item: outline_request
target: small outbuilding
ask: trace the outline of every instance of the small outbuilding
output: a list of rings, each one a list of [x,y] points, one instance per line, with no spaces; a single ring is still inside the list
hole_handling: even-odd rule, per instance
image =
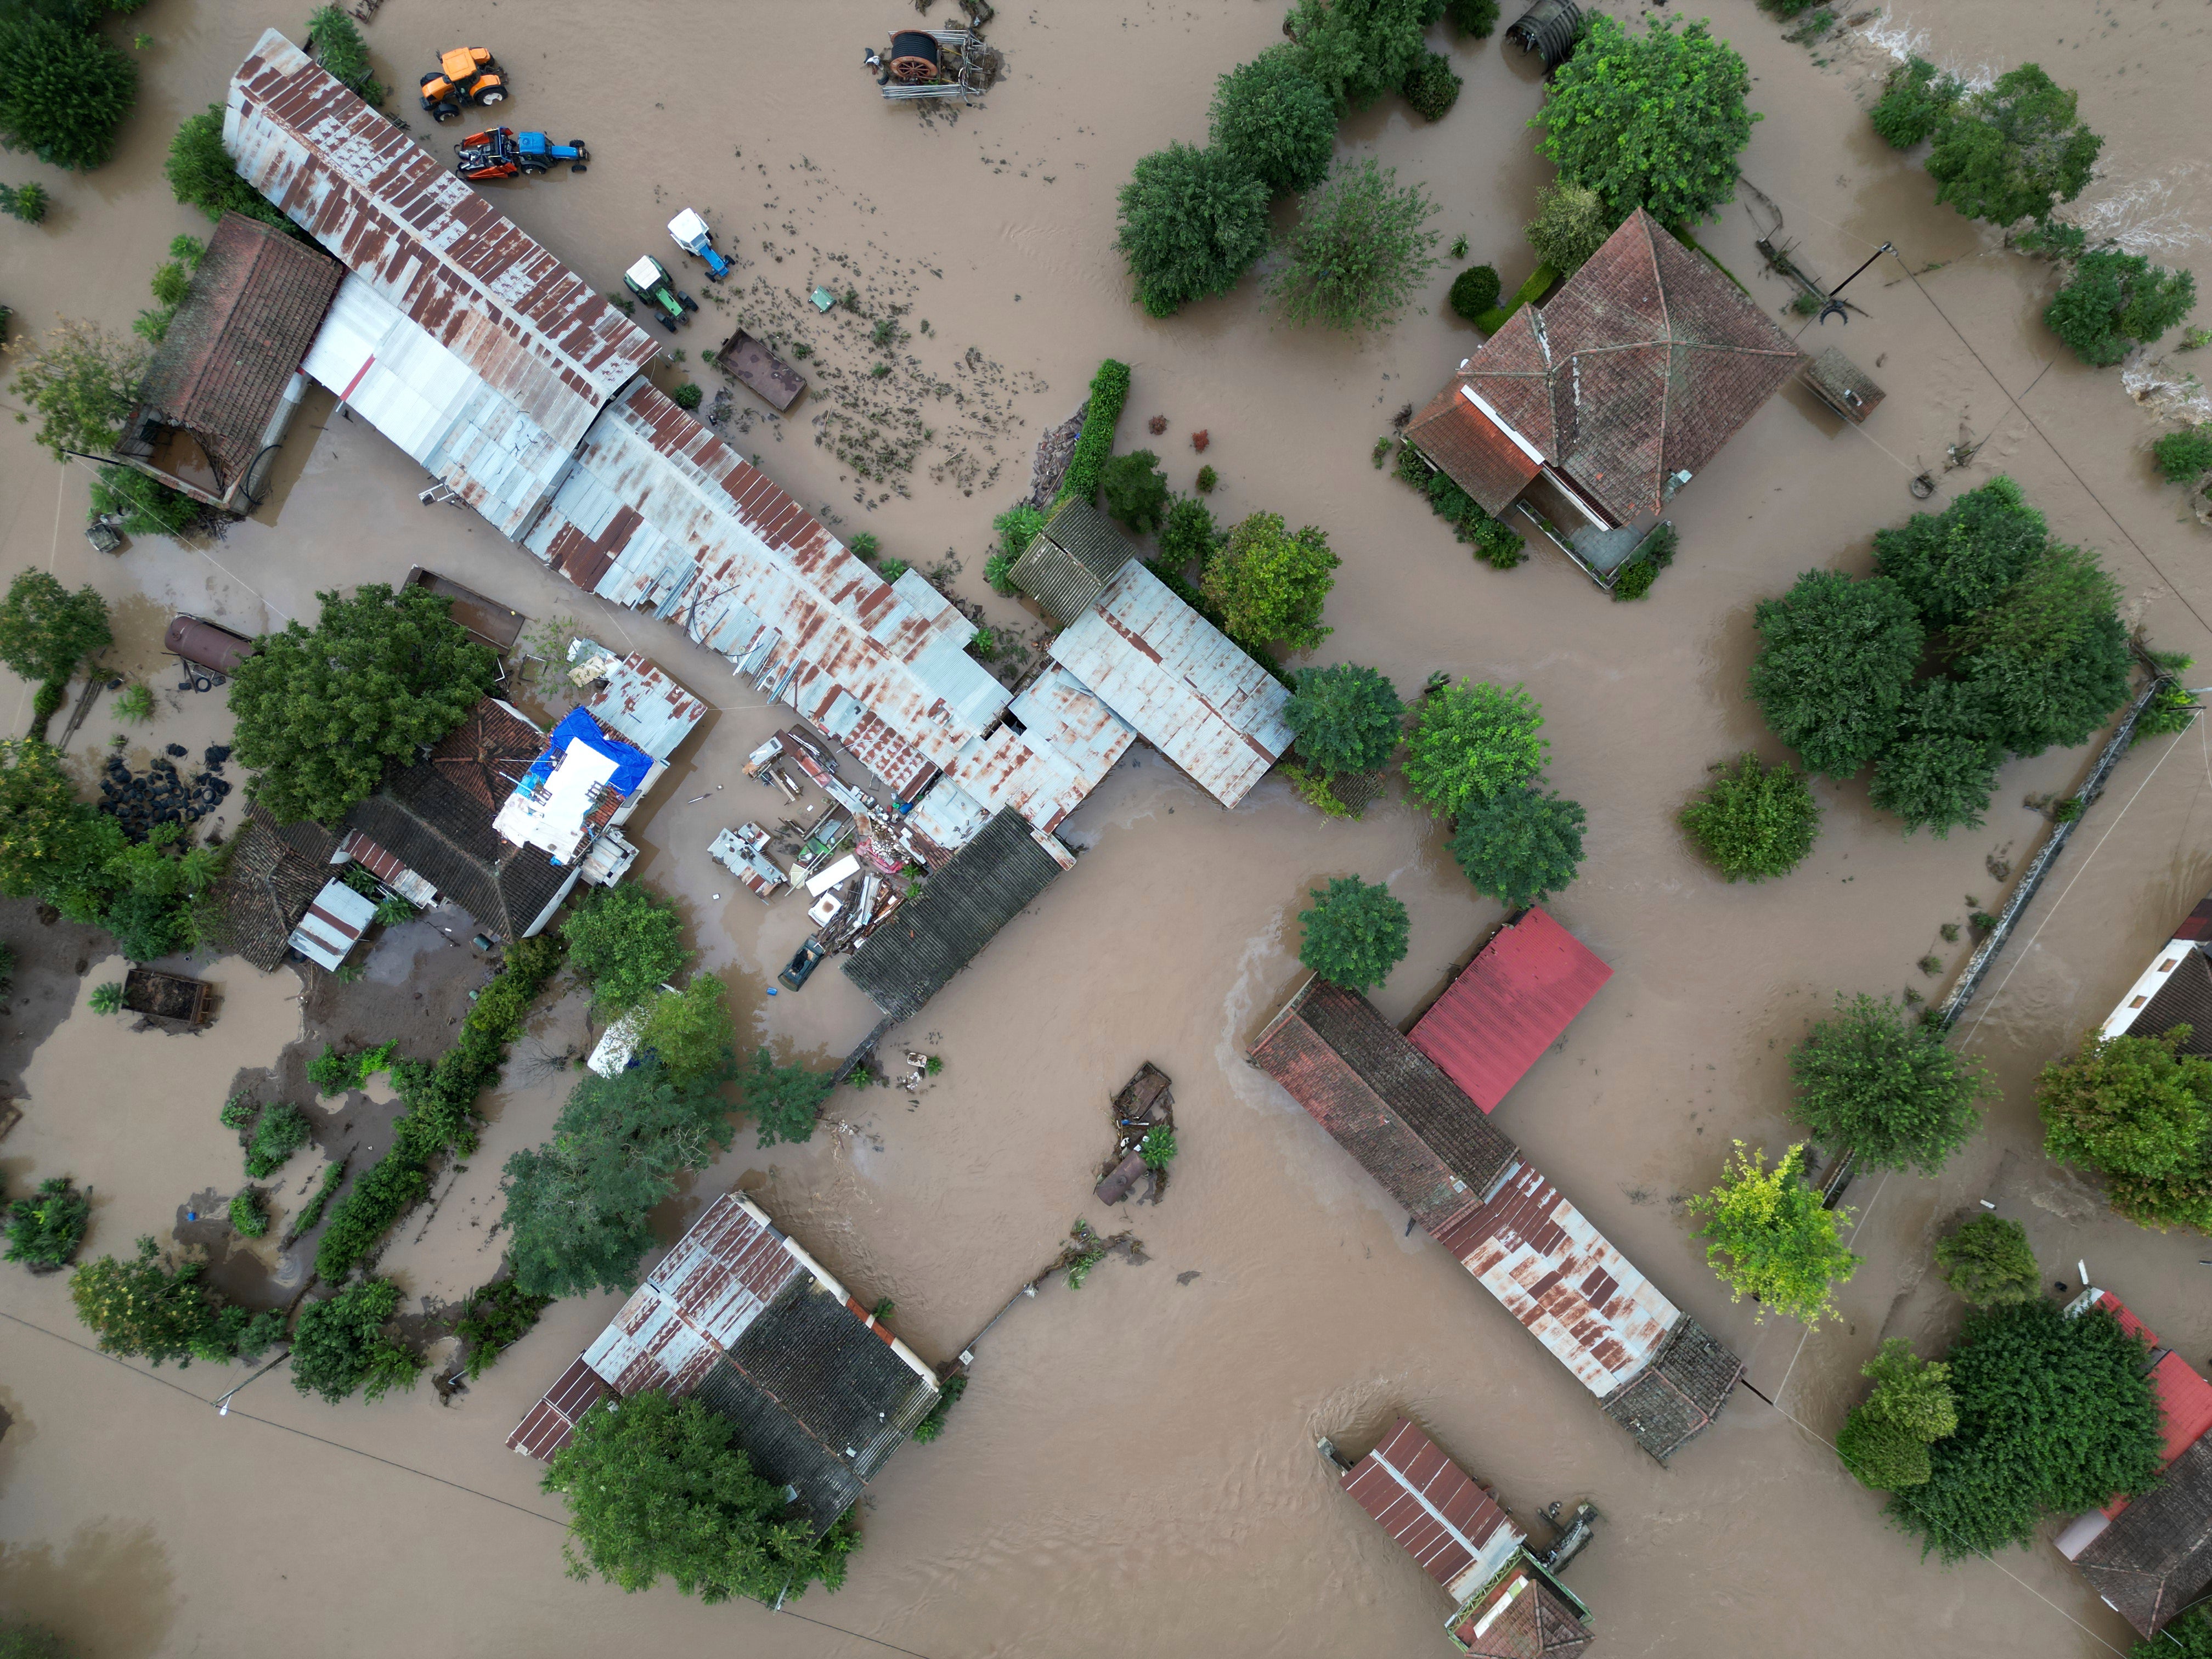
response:
[[[1808,390],[1842,418],[1854,424],[1862,424],[1887,396],[1883,389],[1837,347],[1824,348],[1803,369],[1800,377]]]
[[[1061,504],[1014,564],[1009,576],[1016,587],[1030,597],[1061,627],[1070,626],[1081,617],[1121,568],[1138,555],[1113,524],[1088,501],[1073,495]]]
[[[289,936],[289,944],[307,959],[329,970],[338,969],[375,918],[376,903],[339,880],[331,878],[321,888]]]

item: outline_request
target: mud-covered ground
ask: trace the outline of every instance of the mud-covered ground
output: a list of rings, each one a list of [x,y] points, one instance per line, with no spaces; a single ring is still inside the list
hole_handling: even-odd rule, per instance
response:
[[[1270,781],[1232,815],[1140,749],[1084,807],[1068,837],[1087,850],[915,1024],[896,1036],[945,1059],[918,1101],[892,1089],[844,1091],[809,1146],[761,1154],[744,1131],[657,1220],[672,1238],[708,1195],[740,1182],[932,1360],[954,1355],[1080,1217],[1135,1230],[1149,1258],[1050,1286],[998,1326],[942,1441],[902,1450],[867,1500],[866,1540],[847,1588],[793,1615],[698,1607],[664,1588],[638,1599],[560,1577],[558,1505],[501,1446],[520,1411],[598,1329],[615,1299],[559,1306],[451,1410],[428,1390],[339,1410],[295,1396],[280,1370],[219,1419],[204,1404],[243,1374],[200,1366],[151,1373],[96,1356],[58,1280],[0,1273],[0,1605],[54,1620],[96,1656],[295,1651],[580,1652],[631,1644],[742,1644],[749,1653],[1441,1653],[1432,1587],[1334,1486],[1313,1437],[1352,1450],[1408,1411],[1524,1515],[1589,1497],[1605,1515],[1574,1567],[1608,1652],[2100,1656],[2126,1630],[2045,1546],[1949,1571],[1926,1565],[1835,1464],[1858,1365],[1886,1334],[1940,1343],[1956,1306],[1926,1272],[1929,1243],[1984,1198],[2028,1225],[2054,1281],[2082,1261],[2195,1363],[2212,1362],[2199,1240],[2119,1224],[2040,1152],[2030,1089],[2038,1067],[2101,1016],[2211,878],[2203,730],[2144,744],[2117,773],[1964,1024],[2004,1088],[1984,1134],[1939,1178],[1867,1180],[1850,1194],[1864,1267],[1844,1291],[1844,1320],[1760,1325],[1705,1269],[1680,1200],[1713,1179],[1729,1140],[1787,1138],[1785,1054],[1836,991],[1936,988],[1913,965],[2025,858],[2045,821],[2021,803],[2078,781],[2086,751],[2014,763],[1984,830],[1907,842],[1862,787],[1822,787],[1827,826],[1814,857],[1785,882],[1731,887],[1692,856],[1672,818],[1710,763],[1747,746],[1779,753],[1741,693],[1760,599],[1813,565],[1865,568],[1870,538],[1964,431],[1983,446],[1942,493],[2017,476],[2060,536],[2101,550],[2148,634],[2212,662],[2205,538],[2146,454],[2160,428],[2121,376],[2083,368],[2042,327],[2048,269],[1932,204],[1923,173],[1863,117],[1892,42],[1966,70],[2039,58],[2107,137],[2104,176],[2081,204],[2100,227],[2186,264],[2203,246],[2210,141],[2185,118],[2212,62],[2212,17],[2182,1],[1956,0],[1808,52],[1743,0],[1715,0],[1765,116],[1743,159],[1747,187],[1700,240],[1779,313],[1790,290],[1759,270],[1753,236],[1781,215],[1796,258],[1832,283],[1884,240],[1916,273],[1886,260],[1858,281],[1849,327],[1827,332],[1883,383],[1889,399],[1863,430],[1843,428],[1797,389],[1780,394],[1674,503],[1682,552],[1644,604],[1619,605],[1540,554],[1511,574],[1476,564],[1367,453],[1398,408],[1426,398],[1476,337],[1443,304],[1448,268],[1426,309],[1376,342],[1272,328],[1249,280],[1235,295],[1156,324],[1132,307],[1111,246],[1113,194],[1140,154],[1201,137],[1212,76],[1278,39],[1279,7],[1249,1],[1000,9],[1010,76],[984,107],[921,114],[883,105],[857,67],[860,47],[909,14],[893,0],[621,13],[389,0],[368,31],[378,70],[405,85],[438,48],[468,37],[508,63],[511,121],[588,137],[594,160],[493,192],[533,233],[596,282],[648,250],[675,264],[661,225],[684,205],[705,212],[743,265],[656,371],[699,373],[728,324],[744,317],[809,349],[813,389],[787,419],[737,387],[725,429],[847,533],[945,569],[995,627],[1036,628],[980,572],[993,514],[1028,489],[1030,446],[1079,403],[1105,355],[1132,364],[1123,447],[1152,445],[1186,489],[1198,464],[1185,434],[1209,431],[1218,512],[1267,508],[1328,530],[1344,562],[1322,658],[1376,663],[1411,691],[1433,670],[1522,682],[1545,704],[1552,781],[1589,807],[1583,877],[1552,907],[1616,974],[1571,1033],[1499,1110],[1505,1129],[1674,1299],[1727,1337],[1773,1407],[1741,1392],[1727,1417],[1662,1471],[1273,1087],[1242,1064],[1243,1045],[1296,981],[1295,915],[1310,885],[1355,871],[1412,906],[1413,952],[1376,999],[1409,1014],[1497,917],[1452,866],[1430,821],[1393,798],[1358,823],[1326,823]],[[317,588],[439,569],[542,617],[647,652],[715,707],[641,818],[640,873],[683,904],[744,1025],[787,1057],[841,1053],[872,1011],[834,973],[764,994],[805,927],[735,889],[705,848],[768,804],[738,772],[777,719],[726,666],[648,619],[577,594],[469,514],[413,501],[419,474],[374,433],[311,398],[268,507],[222,540],[94,558],[78,537],[82,470],[61,470],[0,423],[0,567],[46,566],[109,594],[121,622],[112,659],[164,692],[137,750],[221,732],[219,698],[176,693],[154,659],[161,623],[181,608],[248,631],[312,612]],[[428,937],[387,941],[368,980],[303,1012],[292,972],[204,968],[225,997],[203,1036],[131,1034],[84,1006],[104,948],[50,933],[0,1025],[0,1075],[22,1121],[0,1144],[9,1190],[66,1170],[95,1188],[94,1252],[173,1232],[196,1197],[239,1181],[234,1139],[214,1121],[240,1073],[341,1030],[398,1037],[449,953]],[[40,175],[55,192],[46,226],[0,234],[0,300],[37,330],[57,313],[126,327],[172,235],[198,225],[158,176],[181,115],[218,97],[258,29],[305,20],[209,0],[155,0],[121,27],[155,36],[118,160],[83,179]],[[1525,128],[1540,99],[1528,64],[1499,43],[1439,42],[1468,85],[1441,125],[1394,100],[1346,123],[1345,152],[1425,180],[1510,289],[1528,272],[1518,229],[1546,170]],[[572,996],[545,1008],[465,1169],[454,1170],[386,1251],[383,1267],[434,1310],[490,1274],[500,1162],[543,1137],[568,1084],[553,1061],[590,1036]],[[1090,1200],[1104,1100],[1143,1060],[1174,1077],[1182,1156],[1163,1208],[1100,1213]],[[860,309],[822,318],[799,301],[816,283],[859,291]],[[95,708],[72,752],[103,750],[112,724]],[[8,730],[27,719],[27,689],[0,688]],[[331,1136],[289,1167],[281,1207]]]

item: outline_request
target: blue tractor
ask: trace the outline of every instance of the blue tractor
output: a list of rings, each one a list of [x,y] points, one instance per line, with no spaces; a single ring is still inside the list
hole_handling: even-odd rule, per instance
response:
[[[707,264],[709,279],[722,279],[732,268],[732,263],[714,247],[711,230],[702,217],[688,207],[670,221],[667,227],[672,239],[681,249],[700,258]]]
[[[573,139],[563,144],[556,144],[545,133],[498,127],[471,136],[458,144],[456,170],[471,181],[484,181],[548,172],[556,163],[566,163],[575,174],[587,170],[589,150],[582,139]]]

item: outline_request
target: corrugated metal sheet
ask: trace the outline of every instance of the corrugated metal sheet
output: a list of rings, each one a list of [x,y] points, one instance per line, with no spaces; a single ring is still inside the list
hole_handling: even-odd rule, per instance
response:
[[[1612,969],[1540,908],[1531,908],[1516,921],[1500,929],[1408,1033],[1412,1043],[1436,1062],[1486,1113],[1493,1109],[1610,979]]]
[[[503,400],[526,415],[565,453],[580,441],[598,410],[658,352],[657,343],[444,166],[440,160],[313,64],[277,31],[264,32],[231,82],[222,139],[240,175],[462,362]]]
[[[1085,795],[1096,787],[1135,740],[1136,732],[1091,690],[1055,664],[1024,689],[1008,708],[1008,715],[1021,725],[1030,744],[1046,749],[1072,769]]]
[[[904,820],[907,827],[946,854],[957,853],[990,823],[991,811],[951,780],[941,778],[925,793]]]
[[[1456,1601],[1477,1590],[1503,1567],[1525,1538],[1500,1506],[1409,1419],[1401,1418],[1382,1443],[1341,1477],[1344,1487]]]
[[[376,907],[370,900],[335,878],[326,884],[312,902],[289,938],[289,945],[328,970],[337,970],[374,919]]]
[[[2212,1386],[2177,1352],[2167,1349],[2149,1372],[2164,1414],[2164,1461],[2170,1464],[2212,1427]],[[2160,1351],[2158,1338],[2112,1292],[2099,1291],[2094,1304],[2112,1314],[2126,1332],[2142,1340],[2149,1351]],[[2124,1504],[2124,1500],[2107,1507],[2106,1514],[2116,1514]]]
[[[549,1460],[569,1442],[576,1425],[592,1405],[609,1393],[606,1383],[579,1357],[507,1437],[509,1449],[541,1461]]]
[[[1633,1378],[1651,1362],[1680,1312],[1539,1172],[1524,1163],[1509,1175],[1488,1201],[1459,1217],[1437,1235],[1440,1242],[1594,1394],[1601,1397]]]
[[[662,667],[635,652],[599,670],[606,685],[581,703],[600,724],[658,762],[667,760],[702,720],[708,706],[675,681]]]
[[[1294,738],[1283,714],[1290,693],[1254,660],[1174,594],[1139,562],[1123,566],[1086,612],[1053,641],[1049,654],[1127,723],[1225,805],[1234,806],[1291,745]]]

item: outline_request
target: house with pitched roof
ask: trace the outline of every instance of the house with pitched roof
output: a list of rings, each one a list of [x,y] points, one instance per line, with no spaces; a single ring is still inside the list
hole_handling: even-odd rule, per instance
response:
[[[282,825],[258,804],[249,806],[246,822],[234,839],[222,875],[212,889],[215,941],[223,952],[240,955],[264,973],[281,967],[291,948],[289,938],[330,877],[337,838],[312,820]]]
[[[2212,1058],[2212,896],[2200,901],[2178,926],[2173,935],[2154,956],[2102,1024],[2098,1035],[2105,1039],[2124,1035],[2149,1037],[2162,1036],[2183,1024],[2191,1028],[2180,1052]]]
[[[1516,513],[1601,580],[1624,564],[1675,490],[1699,472],[1804,361],[1797,347],[1714,262],[1675,240],[1639,208],[1547,301],[1518,309],[1407,427],[1407,441],[1494,518]]]

